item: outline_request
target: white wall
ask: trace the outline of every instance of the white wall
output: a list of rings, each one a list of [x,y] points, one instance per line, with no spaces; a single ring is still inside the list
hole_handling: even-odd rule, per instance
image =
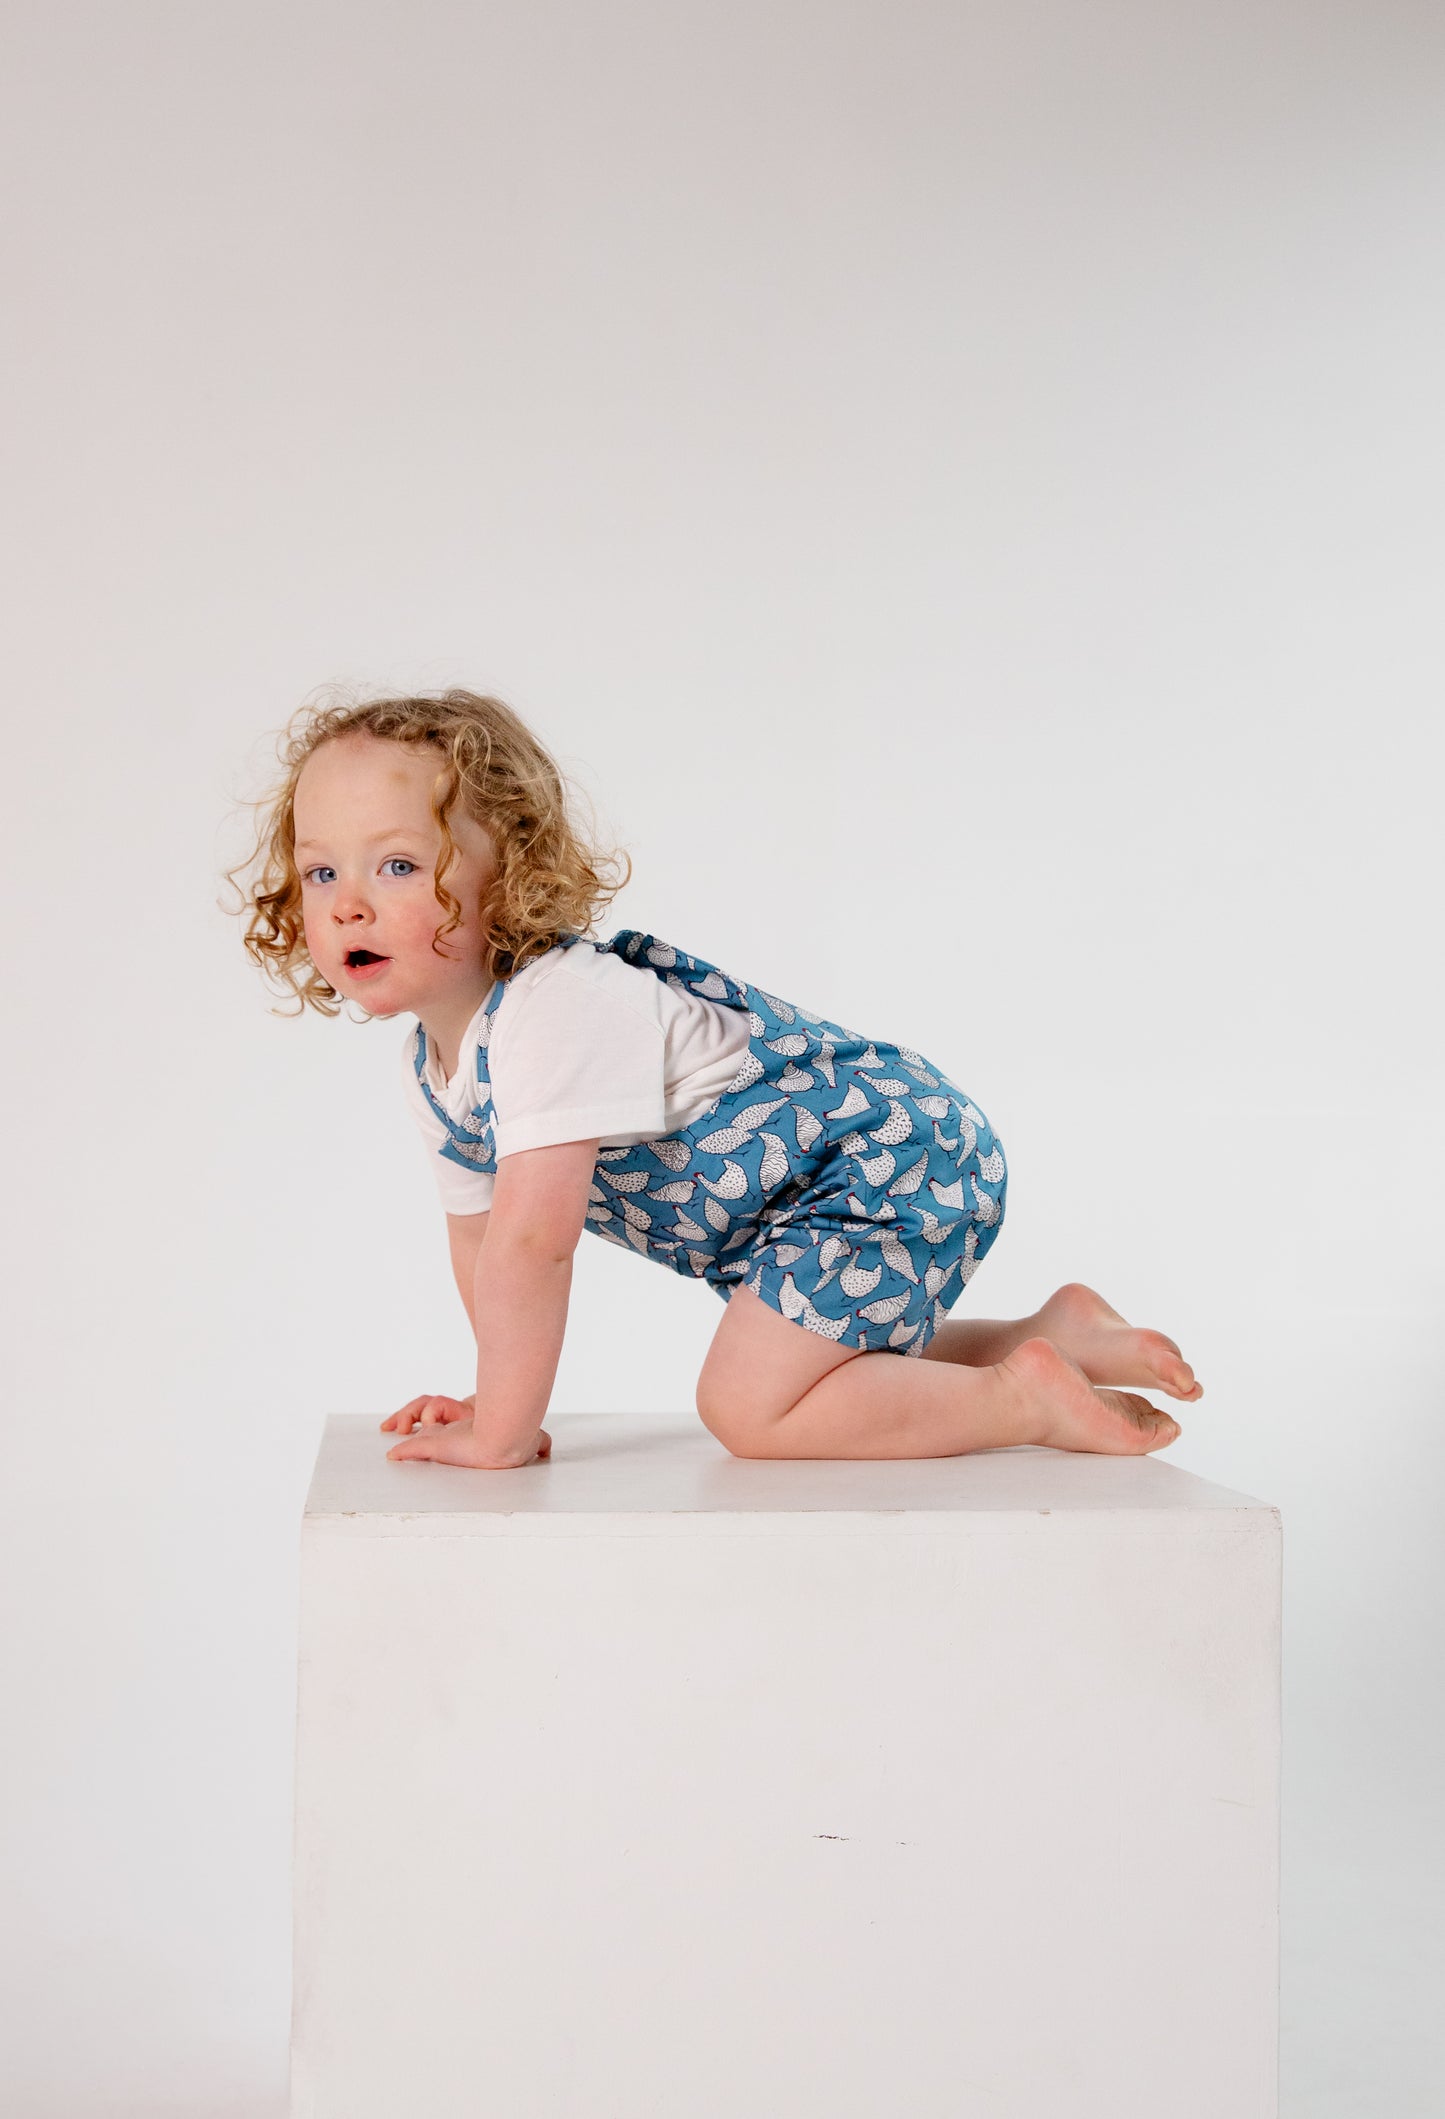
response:
[[[538,726],[637,864],[605,927],[644,926],[804,1004],[934,1053],[995,1121],[1011,1164],[1007,1228],[965,1300],[979,1314],[1024,1312],[1069,1277],[1178,1338],[1207,1386],[1172,1457],[1283,1505],[1288,1559],[1287,2113],[1424,2114],[1440,1947],[1423,1895],[1441,1732],[1433,1672],[1441,1594],[1439,782],[1445,28],[1407,0],[975,5],[749,0],[739,5],[164,5],[11,7],[3,116],[6,711],[6,1699],[10,1884],[1,1987],[16,2119],[271,2119],[284,2079],[295,1552],[300,1503],[323,1416],[469,1386],[469,1344],[431,1185],[395,1083],[400,1026],[276,1018],[217,897],[274,730],[319,683],[496,689]],[[684,1407],[720,1306],[709,1292],[584,1244],[556,1407]]]

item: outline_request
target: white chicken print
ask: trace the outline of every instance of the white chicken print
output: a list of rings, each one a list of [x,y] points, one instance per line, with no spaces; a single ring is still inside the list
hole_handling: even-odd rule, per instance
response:
[[[732,1160],[725,1160],[722,1174],[716,1179],[703,1175],[698,1176],[700,1184],[717,1199],[737,1199],[743,1197],[750,1189],[750,1178],[741,1164]]]
[[[998,1205],[995,1199],[981,1188],[976,1179],[970,1174],[970,1183],[975,1197],[977,1218],[985,1225],[991,1224],[998,1214]]]
[[[942,1078],[931,1072],[921,1054],[909,1048],[897,1047],[899,1057],[907,1069],[911,1073],[928,1088],[937,1088]]]
[[[842,1102],[832,1110],[824,1113],[824,1117],[831,1121],[851,1117],[870,1108],[869,1097],[854,1083],[850,1083]]]
[[[917,1192],[923,1183],[930,1165],[930,1159],[926,1151],[903,1169],[888,1190],[890,1197],[906,1197]]]
[[[758,991],[772,1012],[779,1020],[789,1023],[795,1020],[795,1011],[791,1005],[774,997],[759,987]]]
[[[765,1148],[758,1172],[759,1183],[765,1191],[770,1191],[790,1175],[791,1167],[785,1143],[777,1134],[763,1130],[759,1136]]]
[[[739,1149],[762,1124],[787,1102],[787,1098],[780,1097],[760,1101],[736,1113],[730,1124],[704,1135],[697,1143],[697,1147],[705,1153],[729,1155]]]
[[[956,1262],[945,1268],[941,1268],[935,1264],[929,1264],[925,1269],[923,1280],[924,1289],[930,1298],[937,1298],[955,1270]]]
[[[862,1306],[859,1314],[874,1323],[890,1323],[901,1317],[909,1307],[911,1298],[906,1292]]]
[[[805,1156],[826,1130],[813,1112],[805,1106],[797,1106],[794,1112],[795,1132],[799,1148]]]
[[[688,1169],[692,1160],[691,1145],[680,1139],[664,1138],[642,1144],[646,1151],[654,1155],[668,1168],[676,1172]],[[607,1151],[611,1155],[623,1157],[633,1153],[629,1148]]]
[[[883,1126],[873,1131],[871,1137],[878,1142],[892,1147],[913,1136],[913,1120],[903,1104],[895,1098],[890,1098],[890,1116]]]
[[[862,1220],[874,1217],[895,1218],[897,1212],[886,1199],[879,1202],[871,1208],[851,1191],[847,1196],[846,1204],[849,1212]]]
[[[828,1318],[819,1313],[808,1298],[801,1294],[794,1283],[791,1273],[784,1273],[779,1296],[779,1305],[784,1315],[805,1325],[808,1329],[829,1340],[838,1341],[848,1327],[848,1318]],[[761,1284],[761,1269],[750,1284],[757,1291]]]
[[[886,1229],[880,1232],[880,1246],[884,1260],[895,1271],[911,1282],[917,1284],[918,1276],[908,1249],[894,1231]]]

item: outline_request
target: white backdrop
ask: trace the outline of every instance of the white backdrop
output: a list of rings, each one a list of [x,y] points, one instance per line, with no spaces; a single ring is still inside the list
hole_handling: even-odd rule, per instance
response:
[[[1409,0],[933,4],[750,0],[735,4],[62,4],[5,9],[4,174],[6,1260],[4,2109],[16,2119],[276,2119],[284,2102],[295,1570],[300,1507],[323,1416],[470,1386],[470,1339],[396,1067],[403,1026],[278,1017],[218,900],[277,727],[318,684],[497,690],[532,721],[637,865],[601,930],[640,925],[805,1005],[932,1053],[989,1113],[1011,1165],[1007,1226],[963,1301],[978,1314],[1020,1314],[1069,1277],[1178,1339],[1207,1387],[1170,1458],[1282,1505],[1287,1544],[1286,2114],[1423,2116],[1438,2069],[1440,1942],[1427,1875],[1439,1840],[1441,1555],[1439,785],[1445,24]],[[556,1409],[688,1407],[717,1300],[596,1242],[582,1244]]]

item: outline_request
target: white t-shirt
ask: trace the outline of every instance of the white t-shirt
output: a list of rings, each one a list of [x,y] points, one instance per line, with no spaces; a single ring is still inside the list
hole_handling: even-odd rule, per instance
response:
[[[566,948],[556,947],[527,965],[507,983],[493,1021],[488,1057],[497,1159],[523,1150],[596,1136],[601,1146],[624,1146],[669,1134],[700,1116],[735,1079],[750,1039],[747,1013],[701,997],[585,939]],[[490,1210],[494,1175],[466,1168],[438,1152],[448,1137],[417,1082],[413,1052],[414,1025],[401,1047],[407,1100],[427,1145],[441,1203],[448,1213],[464,1215]],[[432,1039],[427,1039],[425,1080],[437,1102],[459,1121],[482,1102],[477,1073],[477,1035],[484,1002],[464,1032],[456,1072],[444,1081]]]

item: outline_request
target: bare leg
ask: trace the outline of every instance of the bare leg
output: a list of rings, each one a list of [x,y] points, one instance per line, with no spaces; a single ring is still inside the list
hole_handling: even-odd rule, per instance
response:
[[[1142,1454],[1168,1445],[1180,1433],[1177,1421],[1139,1396],[1093,1387],[1078,1365],[1041,1336],[1030,1337],[998,1363],[982,1366],[925,1361],[890,1352],[841,1349],[780,1315],[745,1286],[734,1290],[699,1379],[697,1401],[704,1422],[735,1456],[842,1459],[925,1458],[1026,1443],[1112,1454]]]
[[[1044,1337],[1097,1385],[1132,1385],[1161,1390],[1186,1402],[1195,1402],[1204,1392],[1174,1341],[1157,1331],[1133,1328],[1093,1290],[1072,1282],[1057,1290],[1037,1312],[1022,1320],[948,1319],[939,1329],[921,1358],[979,1367],[996,1365],[1031,1338]]]

